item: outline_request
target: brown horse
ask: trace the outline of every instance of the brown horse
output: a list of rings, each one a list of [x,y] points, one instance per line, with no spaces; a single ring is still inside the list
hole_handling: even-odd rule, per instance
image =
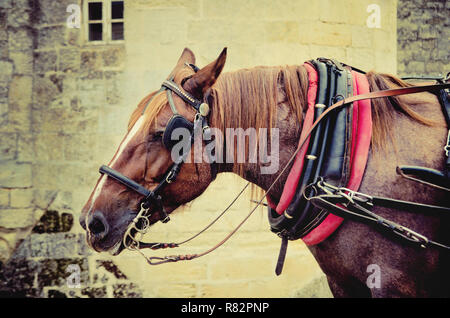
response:
[[[195,56],[189,49],[185,49],[169,77],[179,86],[196,98],[206,101],[210,105],[209,125],[222,131],[228,128],[279,128],[279,152],[275,155],[280,165],[276,173],[260,174],[263,162],[225,162],[216,164],[217,172],[233,172],[266,191],[297,148],[306,106],[308,83],[308,76],[304,66],[259,67],[221,74],[226,58],[226,50],[213,62],[196,72],[188,64],[195,64]],[[309,247],[327,277],[331,290],[336,297],[450,297],[450,255],[437,249],[421,249],[406,245],[401,241],[388,237],[364,224],[346,220],[330,237],[318,245]],[[449,200],[442,191],[431,189],[401,178],[395,173],[397,164],[424,166],[441,170],[443,153],[442,149],[447,132],[443,115],[437,98],[428,92],[415,94],[372,100],[373,129],[371,151],[363,180],[359,191],[369,194],[425,203],[449,206]],[[110,167],[150,190],[155,188],[173,163],[170,152],[163,144],[161,137],[172,114],[166,94],[156,91],[144,98],[133,113],[129,122],[128,132],[110,163]],[[128,226],[138,212],[142,196],[103,174],[98,181],[82,212],[80,222],[86,230],[88,244],[97,251],[113,251],[116,255],[123,249],[122,238]],[[168,184],[161,192],[162,203],[167,213],[194,199],[204,192],[213,179],[210,163],[192,160],[183,164],[175,182]],[[450,242],[449,218],[381,208],[375,208],[374,212],[440,242]],[[410,86],[397,77],[371,72],[367,74],[371,91]],[[173,102],[180,114],[190,121],[194,122],[195,110],[177,95],[173,95]],[[380,272],[380,285],[370,288],[366,282],[369,275],[368,268],[373,264],[378,265]],[[280,198],[287,175],[283,174],[268,194],[275,201]],[[223,139],[215,147],[224,153],[234,150],[235,144]],[[151,224],[164,217],[156,210],[149,218]],[[247,143],[247,160],[252,147]]]

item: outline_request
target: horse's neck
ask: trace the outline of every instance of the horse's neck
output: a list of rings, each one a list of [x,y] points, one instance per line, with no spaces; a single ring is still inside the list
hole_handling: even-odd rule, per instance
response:
[[[268,133],[267,141],[268,145],[268,154],[272,161],[264,164],[259,161],[259,156],[257,164],[246,162],[242,165],[243,169],[243,174],[238,174],[246,180],[258,186],[264,190],[268,189],[286,165],[297,147],[300,130],[301,126],[292,110],[286,103],[285,93],[283,88],[279,86],[278,91],[279,100],[277,106],[277,114],[276,119],[272,133],[277,134],[278,138],[274,137],[270,138]],[[285,182],[289,172],[290,166],[279,179],[270,192],[270,196],[274,199],[279,199]],[[236,162],[225,162],[219,165],[219,172],[232,172],[236,174]],[[278,141],[278,147],[273,147],[271,141]],[[229,151],[229,145],[225,145],[224,152]],[[237,152],[236,144],[233,144],[235,154]],[[234,105],[241,107],[243,105]],[[238,127],[229,127],[232,128],[240,128]],[[251,105],[256,107],[259,105]],[[244,112],[236,112],[241,114]],[[245,149],[248,153],[248,148]]]

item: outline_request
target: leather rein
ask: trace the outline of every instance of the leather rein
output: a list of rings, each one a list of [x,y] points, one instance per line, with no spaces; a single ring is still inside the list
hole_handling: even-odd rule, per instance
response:
[[[197,254],[174,255],[159,257],[148,257],[140,249],[149,248],[153,250],[177,247],[194,239],[210,227],[225,214],[241,195],[250,183],[247,183],[233,200],[214,220],[198,233],[188,239],[178,243],[156,243],[142,242],[141,239],[150,227],[149,214],[150,207],[154,206],[161,214],[160,222],[166,223],[169,219],[162,205],[162,199],[159,193],[167,184],[175,181],[177,175],[185,158],[179,157],[166,174],[165,178],[153,191],[149,190],[116,171],[106,166],[100,166],[100,173],[105,174],[145,197],[140,204],[140,210],[128,227],[123,237],[122,243],[125,248],[137,251],[145,258],[150,265],[156,265],[171,262],[190,260],[209,254],[221,246],[238,231],[260,205],[264,205],[263,201],[281,177],[286,171],[318,124],[332,112],[336,110],[347,106],[356,101],[424,92],[439,91],[450,88],[450,83],[442,83],[433,85],[415,86],[378,91],[352,96],[338,101],[325,110],[315,121],[299,143],[297,148],[281,171],[258,201],[253,201],[257,204],[240,223],[221,241],[204,252]],[[418,209],[425,208],[432,211],[450,212],[450,208],[422,204],[368,196],[360,193],[343,188],[337,188],[328,184],[321,179],[315,184],[308,186],[305,191],[325,192],[325,196],[317,196],[310,198],[313,204],[346,217],[353,214],[357,214],[354,219],[365,221],[372,224],[378,224],[390,229],[395,233],[411,241],[416,242],[421,246],[433,245],[450,250],[449,246],[434,242],[415,232],[373,214],[368,208],[376,204],[392,208],[407,208]],[[173,103],[170,94],[175,93],[198,111],[194,121],[194,130],[200,127],[204,130],[210,128],[205,124],[208,113],[202,115],[199,110],[199,106],[205,104],[190,95],[171,80],[169,84],[165,81],[161,90],[167,90],[169,102]],[[211,161],[211,170],[216,169]],[[195,66],[189,65],[196,71]],[[341,207],[346,206],[348,210]]]

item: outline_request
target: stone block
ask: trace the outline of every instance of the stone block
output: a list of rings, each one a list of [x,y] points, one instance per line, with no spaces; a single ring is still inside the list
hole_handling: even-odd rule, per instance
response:
[[[169,2],[162,0],[150,0],[144,2],[145,7],[154,8],[162,7],[163,8],[168,7],[175,8],[179,8],[183,13],[185,12],[193,17],[197,17],[201,11],[202,7],[201,0],[191,0],[187,1],[183,0],[173,0]],[[127,12],[126,8],[127,9],[132,7],[135,2],[125,2],[125,12]]]
[[[12,78],[9,90],[9,104],[18,104],[27,108],[32,101],[32,76],[25,76],[17,75]]]
[[[7,86],[7,84],[11,81],[13,73],[13,63],[8,61],[0,60],[0,71],[1,69],[0,76],[0,84],[3,86]]]
[[[425,74],[425,64],[424,62],[414,61],[409,61],[409,63],[407,63],[405,68],[408,75],[409,74],[420,75]]]
[[[4,0],[0,2],[0,8],[6,8],[4,9],[8,8],[8,9],[12,7],[12,0]]]
[[[396,74],[397,74],[397,61],[393,58],[385,58],[388,56],[395,56],[395,50],[391,51],[378,51],[374,52],[374,64],[373,69],[379,72],[385,73]]]
[[[335,23],[351,23],[352,17],[348,14],[350,14],[350,10],[349,10],[353,3],[345,0],[320,0],[320,21]],[[364,12],[361,12],[360,15],[364,14]]]
[[[372,30],[373,42],[373,48],[377,48],[373,51],[381,52],[379,51],[385,51],[383,52],[396,50],[397,46],[397,41],[396,34],[392,32],[387,31],[383,29],[374,29]]]
[[[95,106],[91,108],[84,108],[78,111],[68,111],[63,120],[64,128],[64,132],[71,133],[77,133],[81,132],[89,134],[89,133],[93,133],[97,132],[98,128],[98,120],[99,110]]]
[[[80,71],[85,74],[87,74],[92,73],[92,72],[101,70],[103,65],[101,54],[94,50],[84,50],[86,51],[81,51]]]
[[[79,70],[80,66],[80,54],[78,49],[68,48],[64,48],[59,50],[59,70],[63,72],[76,72]]]
[[[78,98],[78,102],[82,109],[93,108],[97,108],[102,106],[105,102],[105,93],[104,84],[102,88],[100,91],[90,90],[80,90],[77,97]]]
[[[180,284],[167,284],[161,285],[156,289],[156,293],[157,297],[172,298],[195,298],[197,295],[197,288],[196,284],[178,283]]]
[[[67,258],[76,257],[78,248],[77,245],[78,243],[76,238],[76,234],[70,233],[57,233],[53,234],[34,234],[30,235],[28,248],[30,248],[28,252],[29,257],[45,258],[50,259],[62,259]]]
[[[29,189],[11,189],[10,192],[10,204],[12,208],[27,208],[32,206],[33,196],[33,191],[30,187]]]
[[[65,136],[61,134],[49,133],[41,133],[35,135],[34,148],[35,155],[35,159],[40,161],[59,160],[64,160],[64,152]]]
[[[428,39],[426,40],[422,40],[421,43],[423,51],[421,53],[421,55],[426,56],[428,55],[430,51],[438,47],[438,45],[439,39]],[[427,52],[424,54],[423,50],[424,51]]]
[[[0,282],[0,289],[7,292],[10,297],[15,295],[17,297],[40,297],[40,292],[35,285],[35,276],[42,268],[40,263],[32,260],[13,258],[12,260],[6,263],[0,270],[3,279]]]
[[[73,163],[75,164],[70,164],[65,167],[66,182],[60,185],[61,189],[68,190],[79,189],[92,186],[92,181],[99,179],[98,168],[98,164],[92,164],[88,165],[80,163]],[[67,182],[68,179],[71,182]]]
[[[37,49],[54,49],[55,47],[64,46],[66,42],[65,33],[67,28],[64,24],[64,26],[55,26],[45,27],[38,29],[37,34]]]
[[[298,22],[293,21],[281,22],[267,22],[265,26],[266,37],[268,42],[298,42],[300,37],[299,30],[299,26]]]
[[[356,25],[351,27],[352,41],[352,47],[366,48],[370,48],[373,47],[373,43],[372,30],[371,30],[364,26],[356,26]]]
[[[31,164],[27,163],[17,163],[13,161],[5,161],[7,162],[2,162],[0,172],[0,187],[11,188],[27,188],[32,186],[32,168]]]
[[[32,122],[33,120],[32,128],[34,132],[49,133],[62,133],[65,128],[63,120],[65,120],[68,116],[68,110],[61,107],[53,107],[40,111],[32,111]],[[59,146],[58,144],[54,146]],[[62,107],[62,100],[61,105]]]
[[[23,75],[31,75],[33,72],[33,55],[31,51],[11,51],[9,54],[10,59],[13,61],[14,65],[14,74]]]
[[[55,206],[54,203],[57,199],[57,198],[60,194],[60,191],[54,190],[45,190],[44,187],[35,187],[33,198],[33,202],[36,207],[43,211],[41,217],[46,213],[44,212],[51,210],[55,211],[60,209],[60,206]]]
[[[29,51],[34,49],[33,38],[33,34],[31,29],[29,28],[20,28],[15,30],[15,32],[8,32],[8,40],[9,50],[12,51]]]
[[[124,85],[123,73],[121,72],[109,71],[104,72],[105,82],[105,91],[106,103],[109,105],[117,105],[122,101],[124,92],[123,83]]]
[[[133,283],[128,283],[130,284],[114,284],[113,287],[113,294],[115,298],[141,298],[142,296],[142,292],[139,288],[138,286]]]
[[[16,159],[17,153],[17,134],[15,133],[0,133],[0,141],[1,139],[0,148],[0,161],[8,160],[12,160]]]
[[[43,162],[38,162],[33,165],[33,186],[37,188],[50,189],[59,189],[67,183],[67,177],[65,173],[65,168],[63,165],[59,164]]]
[[[24,208],[14,209],[8,208],[10,209],[0,209],[0,227],[8,229],[18,229],[27,228],[33,225],[35,221],[34,216],[34,212],[33,208]]]
[[[71,135],[65,136],[64,141],[65,146],[64,149],[64,156],[65,160],[70,161],[81,161],[86,162],[93,161],[95,153],[93,150],[97,148],[97,139],[95,135],[85,134],[75,134]]]
[[[214,42],[220,39],[224,42],[229,43],[233,41],[233,37],[231,33],[231,26],[230,22],[215,18],[210,18],[210,15],[206,21],[189,21],[187,27],[187,38],[189,42],[193,43],[206,41],[207,42]],[[214,32],[210,32],[205,28],[205,24],[210,25],[215,25]]]
[[[18,132],[17,149],[17,160],[21,162],[30,162],[34,160],[35,159],[34,148],[34,144],[33,135],[30,133],[25,132],[25,133],[20,132],[19,134]]]
[[[444,68],[443,67],[441,63],[430,61],[426,61],[425,64],[425,74],[432,76],[435,75],[445,75],[446,69]]]
[[[38,74],[43,74],[47,72],[56,72],[57,68],[57,54],[55,50],[51,50],[53,51],[37,52],[35,53],[34,72]]]
[[[252,257],[252,259],[245,259],[245,267],[254,269],[251,272],[245,271],[242,267],[236,264],[240,264],[244,260],[237,258],[231,258],[210,263],[208,270],[213,280],[219,279],[236,280],[248,279],[252,279],[263,276],[273,271],[273,267],[272,260],[269,255],[266,257]]]
[[[320,13],[320,5],[319,1],[308,1],[306,6],[303,1],[286,1],[280,2],[267,0],[262,2],[260,1],[255,1],[255,6],[261,7],[265,16],[265,19],[270,20],[276,20],[299,21],[299,22],[315,20],[319,17]],[[256,19],[260,19],[261,16],[257,14],[253,15]],[[250,7],[248,12],[255,12]]]
[[[346,47],[351,45],[352,41],[352,33],[350,25],[338,24],[331,24],[320,22],[316,23],[300,24],[300,42],[306,44],[314,44],[328,46],[339,46]]]
[[[81,36],[82,32],[81,31],[79,31],[83,29],[71,28],[67,28],[66,31],[65,41],[68,46],[80,47],[81,41]]]
[[[418,34],[418,38],[423,39],[436,39],[440,37],[440,35],[438,29],[433,25],[421,25],[419,28]]]
[[[4,189],[0,188],[0,207],[9,207],[10,203],[10,190],[8,189]]]
[[[64,88],[64,77],[60,75],[56,75],[52,74],[51,76],[36,75],[33,86],[33,110],[46,111],[53,102],[61,98],[61,93]]]
[[[347,48],[347,57],[346,59],[348,64],[360,69],[367,71],[375,69],[374,68],[374,59],[375,55],[373,50],[371,49],[359,48]],[[392,59],[395,59],[395,55],[392,55]]]
[[[8,110],[9,108],[7,103],[5,102],[0,102],[0,128],[1,128],[7,125]]]
[[[8,59],[9,55],[8,40],[1,40],[0,38],[0,59]],[[2,33],[3,33],[0,29],[0,37]],[[6,33],[5,31],[4,33]]]
[[[26,3],[25,6],[20,6],[16,4],[15,6],[8,10],[7,18],[7,22],[8,26],[14,28],[27,27],[30,25],[31,19],[30,20],[31,14],[30,9],[28,5]]]
[[[265,0],[250,0],[246,1],[232,0],[227,1],[213,0],[209,1],[203,2],[203,9],[205,17],[218,18],[224,18],[228,20],[235,20],[233,21],[242,20],[257,19],[262,17],[266,17],[267,15],[266,5],[269,3]],[[249,14],[250,11],[253,14]]]
[[[86,296],[89,298],[103,298],[107,297],[107,293],[106,286],[102,286],[104,287],[90,287],[84,288],[81,290],[81,294]]]
[[[32,99],[32,76],[27,76],[15,75],[12,80],[9,89],[9,105],[8,122],[11,128],[17,131],[26,132],[30,130],[30,114]]]
[[[103,61],[103,65],[106,67],[120,67],[124,65],[125,61],[125,47],[123,46],[116,46],[107,49],[102,52],[101,54]]]

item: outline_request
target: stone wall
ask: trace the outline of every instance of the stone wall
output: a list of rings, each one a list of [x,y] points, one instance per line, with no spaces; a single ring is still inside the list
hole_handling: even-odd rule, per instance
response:
[[[397,31],[398,43],[398,71],[400,76],[429,76],[446,75],[450,70],[450,1],[444,0],[420,1],[422,0],[400,0],[398,4],[398,27]]]
[[[83,30],[66,27],[67,6],[80,0],[2,0],[0,4],[0,260],[0,295],[24,295],[38,297],[330,297],[322,271],[301,241],[290,244],[283,276],[275,277],[274,270],[280,241],[269,229],[266,212],[262,209],[224,246],[211,255],[191,262],[151,267],[138,255],[126,251],[117,257],[95,253],[86,246],[83,231],[78,223],[81,208],[95,185],[100,164],[109,162],[125,132],[129,115],[141,98],[158,87],[171,70],[184,47],[190,47],[197,56],[197,65],[203,66],[217,57],[224,46],[228,47],[228,58],[225,71],[260,65],[301,64],[306,60],[320,56],[332,57],[360,68],[396,73],[396,0],[369,0],[355,1],[333,0],[303,1],[291,0],[280,3],[268,0],[183,0],[171,1],[145,0],[125,1],[125,42],[118,45],[90,45],[84,42]],[[244,183],[232,174],[219,177],[201,197],[178,211],[167,225],[156,224],[147,240],[178,241],[188,237],[210,222],[233,199]],[[184,248],[181,253],[202,252],[221,239],[244,217],[251,206],[248,195],[238,202],[223,221]],[[368,5],[376,3],[382,11],[380,28],[367,27]],[[80,269],[80,288],[71,288],[67,280],[70,276],[70,264]]]
[[[58,297],[63,296],[115,297],[143,295],[109,260],[90,259],[91,252],[86,247],[84,234],[79,230],[78,219],[81,202],[88,196],[90,183],[97,177],[97,162],[93,161],[109,141],[103,132],[109,131],[111,122],[100,121],[100,115],[109,113],[109,109],[122,107],[123,103],[120,86],[124,62],[124,45],[89,47],[82,45],[80,29],[71,29],[66,26],[67,6],[78,1],[27,1],[0,1],[0,172],[0,281],[0,295],[6,296]],[[66,278],[71,274],[66,270],[69,264],[79,265],[81,270],[81,288],[67,289]]]

